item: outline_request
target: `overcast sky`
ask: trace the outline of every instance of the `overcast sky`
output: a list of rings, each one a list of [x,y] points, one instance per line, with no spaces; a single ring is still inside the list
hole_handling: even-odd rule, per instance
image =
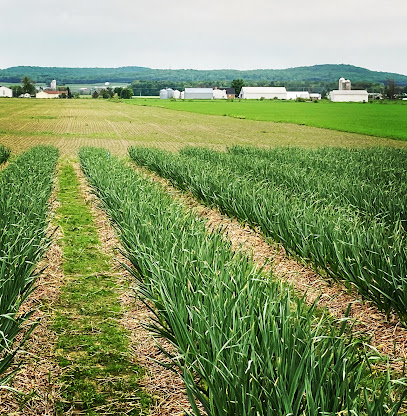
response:
[[[346,63],[375,70],[407,74],[407,0],[278,0],[39,0],[0,0],[0,68],[20,65],[86,67],[146,66],[154,68],[186,68],[205,69],[228,68],[245,69],[268,68],[275,69],[329,63]]]

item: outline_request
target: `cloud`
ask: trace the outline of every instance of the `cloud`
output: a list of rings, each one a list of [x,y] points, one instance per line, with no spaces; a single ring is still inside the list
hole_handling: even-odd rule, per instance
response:
[[[325,0],[267,0],[224,0],[190,1],[184,0],[114,0],[3,0],[1,9],[0,46],[4,52],[0,67],[19,65],[86,66],[116,66],[135,65],[166,68],[276,68],[323,63],[349,63],[374,69],[407,73],[407,38],[404,32],[407,19],[407,6],[404,0],[343,0],[339,2],[329,2]]]

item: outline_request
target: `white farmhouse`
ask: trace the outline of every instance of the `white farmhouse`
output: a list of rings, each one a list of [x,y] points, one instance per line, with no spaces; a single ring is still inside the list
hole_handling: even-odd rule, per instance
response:
[[[310,93],[307,91],[287,91],[287,95],[286,99],[289,100],[295,100],[298,98],[300,98],[308,100],[310,99]]]
[[[247,99],[262,99],[260,98],[269,99],[275,99],[273,98],[282,99],[287,99],[287,92],[285,87],[242,87],[241,91],[238,98]]]
[[[185,88],[184,95],[184,99],[213,99],[213,91],[215,91],[211,88]]]
[[[7,97],[11,98],[12,96],[12,89],[9,88],[4,86],[0,86],[0,97]]]

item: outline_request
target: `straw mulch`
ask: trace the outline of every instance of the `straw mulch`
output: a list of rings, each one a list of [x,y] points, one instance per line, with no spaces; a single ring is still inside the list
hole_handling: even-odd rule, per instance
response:
[[[0,414],[11,416],[24,415],[37,416],[35,415],[48,416],[54,415],[54,404],[59,398],[59,388],[57,380],[61,370],[54,360],[53,352],[56,341],[56,336],[49,326],[52,319],[52,305],[58,299],[60,288],[63,283],[62,260],[62,250],[58,243],[60,236],[59,230],[55,230],[50,225],[49,232],[54,232],[52,243],[38,267],[38,271],[45,269],[37,278],[33,292],[22,306],[21,312],[36,310],[28,324],[38,322],[28,341],[25,343],[23,351],[19,352],[15,359],[15,363],[22,362],[20,369],[14,377],[11,386],[24,394],[17,394],[0,388]],[[58,203],[55,199],[56,191],[51,198],[51,213],[55,213]]]
[[[184,410],[191,412],[191,409],[183,381],[179,375],[157,363],[160,362],[168,362],[167,358],[157,349],[157,342],[167,350],[172,351],[172,346],[163,339],[156,340],[146,326],[151,318],[151,313],[141,300],[137,299],[136,290],[134,286],[134,280],[120,264],[124,263],[129,264],[125,258],[118,252],[120,245],[113,227],[104,211],[100,209],[97,198],[92,193],[78,164],[74,164],[75,170],[79,178],[81,191],[90,207],[97,229],[99,239],[103,251],[115,259],[114,269],[123,288],[120,297],[120,301],[125,311],[121,323],[130,333],[130,358],[145,369],[146,373],[140,384],[154,399],[154,404],[150,410],[150,416],[180,416],[184,414]]]

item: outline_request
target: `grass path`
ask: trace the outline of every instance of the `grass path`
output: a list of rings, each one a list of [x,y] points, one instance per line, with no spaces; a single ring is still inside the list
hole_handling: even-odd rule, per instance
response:
[[[100,414],[129,415],[147,415],[151,399],[139,387],[139,381],[143,374],[143,370],[133,362],[128,352],[129,342],[128,332],[118,323],[125,312],[119,301],[120,284],[119,279],[112,271],[111,258],[102,252],[91,213],[80,192],[79,183],[72,164],[66,162],[61,165],[59,172],[59,199],[61,204],[57,214],[57,220],[63,232],[62,244],[64,257],[64,271],[67,283],[62,289],[60,300],[56,307],[54,327],[58,337],[56,355],[58,362],[62,369],[61,384],[62,398],[56,405],[56,414],[61,415],[77,414],[94,415]]]

